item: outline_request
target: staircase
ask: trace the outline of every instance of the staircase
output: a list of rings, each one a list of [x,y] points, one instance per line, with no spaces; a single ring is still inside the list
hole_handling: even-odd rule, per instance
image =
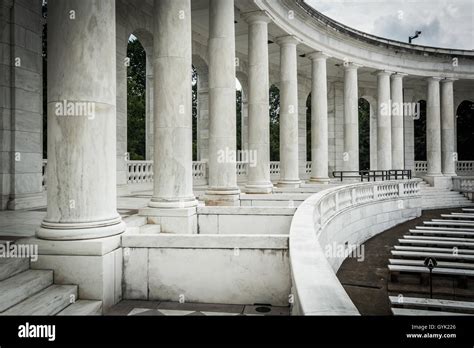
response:
[[[420,185],[420,191],[422,198],[422,209],[430,210],[433,209],[438,209],[474,206],[474,203],[462,194],[458,192],[452,191],[445,189],[433,187],[428,184],[424,181],[421,181],[419,185]]]
[[[27,258],[4,258],[0,257],[0,315],[42,315],[46,316],[53,315],[102,315],[102,301],[76,300],[78,296],[78,285],[55,285],[53,271],[49,270],[30,270],[30,260]]]

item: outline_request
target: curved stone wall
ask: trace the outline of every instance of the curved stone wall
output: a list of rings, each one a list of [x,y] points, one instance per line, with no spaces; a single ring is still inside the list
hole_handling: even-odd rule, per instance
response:
[[[358,315],[359,313],[336,276],[336,272],[348,254],[370,238],[396,225],[421,215],[421,198],[419,192],[419,179],[405,181],[352,184],[326,190],[312,196],[300,205],[293,218],[290,230],[290,264],[292,275],[293,315]]]

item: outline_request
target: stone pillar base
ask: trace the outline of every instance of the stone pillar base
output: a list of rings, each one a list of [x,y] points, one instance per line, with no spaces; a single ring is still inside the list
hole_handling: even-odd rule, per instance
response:
[[[277,185],[280,188],[299,188],[302,182],[300,181],[302,180],[282,180],[278,182]]]
[[[22,210],[27,209],[42,208],[47,206],[47,202],[46,191],[41,192],[29,194],[14,195],[10,195],[7,205],[7,210]]]
[[[206,206],[240,206],[240,200],[239,202],[240,194],[240,189],[236,188],[227,190],[215,190],[211,188],[207,190],[204,196],[204,199]]]
[[[139,210],[139,215],[148,217],[147,218],[148,223],[160,225],[162,233],[187,234],[197,234],[197,207],[188,207],[186,208],[144,208]]]
[[[310,183],[325,184],[329,184],[331,180],[327,177],[311,177],[309,180]]]
[[[452,181],[452,177],[450,176],[445,176],[441,174],[439,175],[428,175],[422,176],[422,179],[434,187],[443,189],[447,189],[451,190],[453,187]]]
[[[245,192],[249,194],[268,194],[272,193],[273,189],[273,185],[270,183],[268,184],[257,185],[249,184],[251,185],[247,184],[245,187]]]
[[[20,239],[16,244],[33,245],[38,245],[38,257],[36,261],[32,257],[31,268],[41,270],[54,270],[54,283],[64,285],[77,285],[79,300],[97,300],[102,301],[103,310],[107,310],[122,299],[122,252],[120,235],[106,238],[92,239],[81,241],[52,241],[35,238]]]

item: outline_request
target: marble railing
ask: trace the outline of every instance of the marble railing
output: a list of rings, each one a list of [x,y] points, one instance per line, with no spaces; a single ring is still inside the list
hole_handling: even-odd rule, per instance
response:
[[[128,173],[127,184],[135,184],[148,183],[153,181],[153,161],[128,161],[127,164],[128,169]]]
[[[305,173],[307,177],[311,176],[312,170],[312,162],[306,162],[305,171]]]
[[[474,193],[474,176],[469,177],[465,177],[459,176],[457,177],[453,177],[453,190],[456,191],[464,193]]]
[[[280,176],[280,162],[275,161],[271,161],[270,164],[270,177],[273,178],[279,178]]]
[[[457,161],[456,164],[456,173],[459,175],[470,175],[474,174],[474,161]],[[426,173],[427,171],[427,161],[415,161],[415,173]]]
[[[46,176],[47,170],[47,159],[43,159],[42,164],[42,186],[45,191],[47,187],[47,174]]]
[[[207,162],[203,161],[196,161],[192,163],[193,183],[196,185],[206,185],[207,183],[208,177],[207,166]]]
[[[292,314],[299,315],[359,315],[358,311],[336,276],[337,271],[344,259],[360,253],[360,257],[364,258],[364,249],[360,246],[368,239],[398,224],[421,215],[420,203],[421,199],[419,185],[420,179],[402,181],[394,181],[352,184],[331,188],[318,193],[305,200],[298,208],[292,220],[290,231],[290,262],[292,274],[293,301]]]

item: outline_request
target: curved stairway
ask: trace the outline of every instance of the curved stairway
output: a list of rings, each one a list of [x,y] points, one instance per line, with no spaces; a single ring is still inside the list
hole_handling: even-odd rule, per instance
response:
[[[428,210],[436,209],[464,207],[474,206],[474,203],[466,197],[461,193],[449,190],[430,186],[429,184],[422,180],[419,185],[420,189],[420,193],[422,197],[422,209],[430,209]]]

